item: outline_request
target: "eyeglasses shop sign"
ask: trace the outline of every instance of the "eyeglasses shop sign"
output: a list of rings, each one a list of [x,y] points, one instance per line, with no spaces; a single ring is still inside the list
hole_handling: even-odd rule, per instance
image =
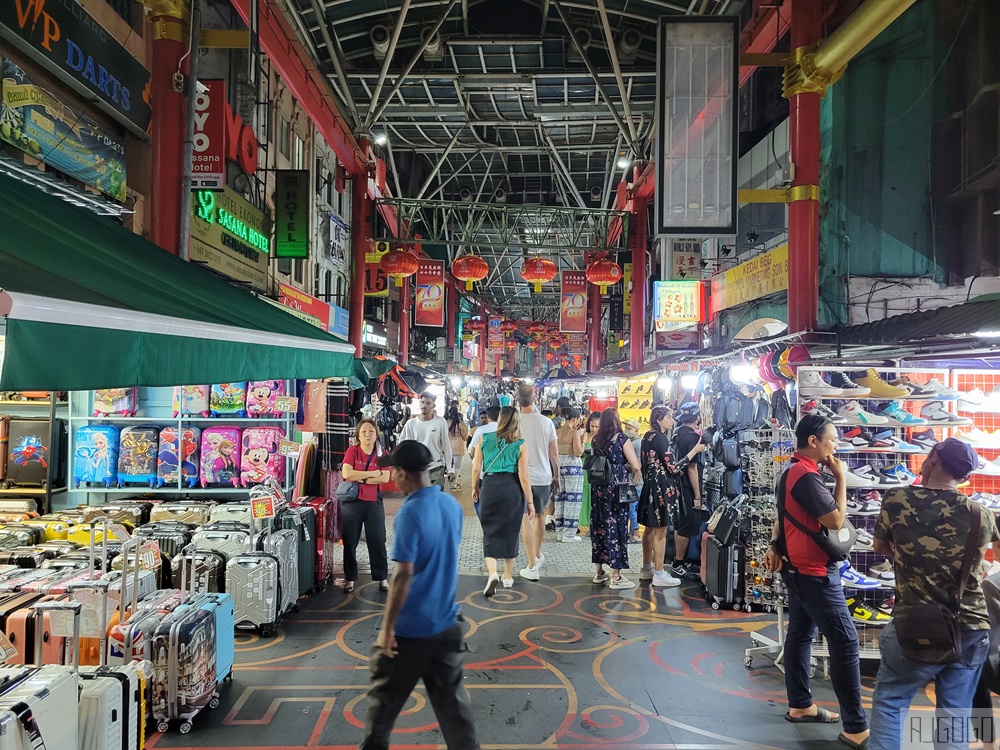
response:
[[[311,208],[309,171],[304,170],[279,170],[276,175],[275,210],[275,257],[280,258],[308,258],[310,253],[309,233]]]

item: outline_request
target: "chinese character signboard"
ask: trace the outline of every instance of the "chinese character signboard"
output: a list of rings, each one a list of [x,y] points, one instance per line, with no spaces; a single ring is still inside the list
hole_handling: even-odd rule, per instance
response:
[[[502,351],[504,342],[504,334],[501,328],[503,321],[503,317],[490,317],[488,327],[488,350]]]
[[[713,278],[712,283],[712,308],[717,311],[725,309],[786,290],[788,286],[788,248],[786,244],[759,255]]]
[[[683,322],[698,323],[702,321],[702,285],[700,281],[654,281],[654,315],[656,331],[664,331],[670,323],[679,323]]]
[[[310,179],[308,170],[277,170],[276,175],[275,202],[275,258],[309,258],[310,216],[312,211],[310,197]]]
[[[380,267],[381,258],[389,252],[389,242],[378,242],[375,246],[375,251],[365,253],[366,264],[365,271],[365,288],[364,295],[374,297],[388,297],[388,276]]]
[[[672,261],[671,265],[672,273],[672,279],[695,279],[700,278],[701,242],[696,240],[673,240],[672,245]]]
[[[421,259],[418,263],[416,275],[416,292],[414,324],[418,326],[440,327],[444,325],[445,315],[445,291],[444,286],[445,274],[445,261],[427,260]]]
[[[585,333],[587,321],[587,284],[585,271],[561,271],[560,332]]]

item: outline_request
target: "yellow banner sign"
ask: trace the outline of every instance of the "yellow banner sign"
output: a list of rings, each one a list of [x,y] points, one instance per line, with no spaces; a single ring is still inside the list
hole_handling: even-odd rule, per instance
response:
[[[788,248],[786,244],[768,251],[717,276],[712,281],[712,297],[711,304],[713,311],[726,309],[788,289]]]

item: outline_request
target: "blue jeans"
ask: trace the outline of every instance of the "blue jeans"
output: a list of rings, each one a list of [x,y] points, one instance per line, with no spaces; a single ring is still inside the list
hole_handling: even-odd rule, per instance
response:
[[[964,727],[960,727],[952,742],[947,741],[947,730],[954,718],[972,717],[974,696],[981,671],[989,650],[989,630],[962,630],[962,660],[956,663],[940,665],[918,663],[907,658],[900,648],[894,625],[885,626],[880,638],[881,661],[873,697],[871,732],[868,750],[896,750],[901,747],[930,747],[933,736],[935,749],[968,747],[969,738]],[[916,693],[932,681],[935,685],[938,727],[946,730],[935,733],[930,715],[920,717],[918,723],[911,721],[904,728],[903,720]]]
[[[860,663],[857,631],[847,607],[839,576],[835,573],[825,576],[804,575],[787,570],[783,575],[788,593],[788,627],[784,648],[785,682],[789,708],[802,709],[810,707],[813,703],[809,682],[809,670],[811,658],[811,645],[818,631],[823,634],[829,645],[831,682],[839,702],[844,732],[859,733],[867,729],[867,719],[861,703]]]
[[[639,526],[637,512],[638,500],[629,504],[629,533],[633,533],[639,529]]]

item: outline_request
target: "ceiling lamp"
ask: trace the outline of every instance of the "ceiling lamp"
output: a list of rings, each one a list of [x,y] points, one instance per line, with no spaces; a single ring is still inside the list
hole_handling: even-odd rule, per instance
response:
[[[380,262],[381,269],[389,276],[395,278],[395,287],[401,287],[403,279],[416,273],[418,266],[418,260],[413,254],[405,250],[394,249],[383,256]]]
[[[622,280],[623,276],[621,267],[616,263],[606,259],[602,259],[594,262],[587,266],[586,273],[587,282],[599,286],[601,295],[605,294],[609,285],[615,284]]]
[[[471,291],[473,288],[473,283],[485,279],[489,272],[489,268],[485,260],[478,256],[469,254],[460,257],[455,260],[452,267],[452,275],[456,278],[466,283],[466,291]]]
[[[531,257],[524,260],[520,270],[520,274],[525,281],[534,285],[534,290],[537,294],[542,291],[542,284],[550,281],[556,276],[558,269],[554,262],[545,258],[535,257]]]
[[[506,320],[501,323],[500,327],[501,331],[505,333],[509,333],[513,332],[517,330],[517,323],[512,320]]]
[[[486,329],[486,323],[481,319],[473,319],[468,322],[465,327],[470,330],[478,332]]]

